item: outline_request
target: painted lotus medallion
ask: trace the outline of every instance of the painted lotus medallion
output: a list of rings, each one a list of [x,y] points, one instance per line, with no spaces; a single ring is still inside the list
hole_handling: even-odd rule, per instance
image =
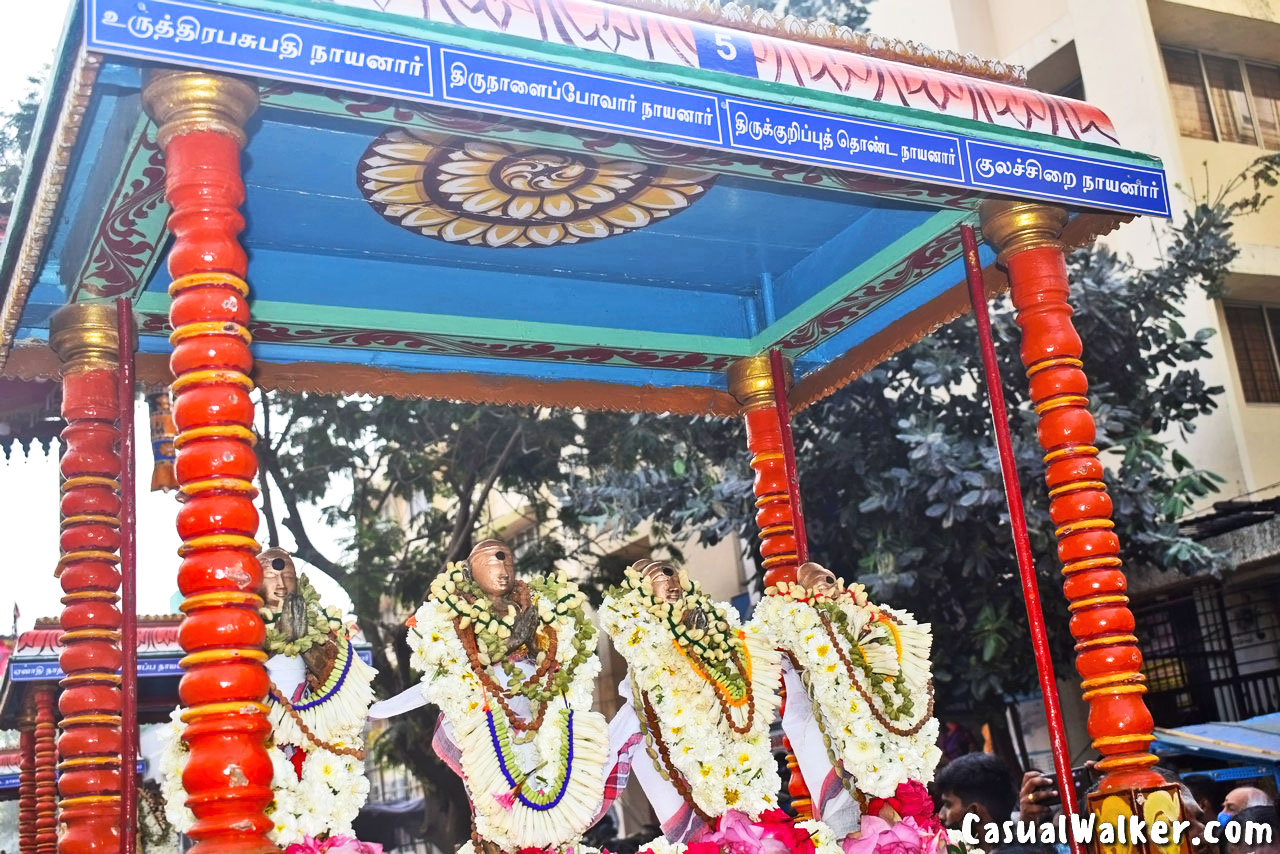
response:
[[[688,208],[715,182],[714,173],[527,146],[397,128],[386,131],[369,146],[358,165],[358,182],[365,199],[379,214],[399,226],[447,242],[478,246],[533,248],[597,240],[640,229]]]

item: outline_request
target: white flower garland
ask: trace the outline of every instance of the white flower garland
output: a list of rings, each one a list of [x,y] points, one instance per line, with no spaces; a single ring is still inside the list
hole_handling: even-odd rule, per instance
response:
[[[601,625],[628,663],[637,715],[643,726],[647,717],[642,698],[647,695],[659,724],[657,736],[666,744],[671,762],[688,783],[693,801],[704,814],[717,818],[733,808],[753,818],[774,807],[781,784],[770,748],[769,728],[779,706],[780,656],[758,626],[741,626],[735,611],[725,603],[715,603],[707,618],[715,626],[724,625],[723,634],[742,638],[749,667],[750,702],[754,703],[754,717],[747,733],[737,733],[724,721],[715,686],[696,672],[689,658],[676,644],[668,618],[655,615],[654,601],[638,577],[629,577],[626,592],[616,591],[606,597],[600,611]],[[733,710],[739,727],[745,722],[747,706]],[[684,579],[687,593],[697,596],[696,587]]]
[[[375,699],[372,684],[377,671],[361,659],[351,642],[339,635],[339,653],[326,684],[318,691],[294,704],[295,712],[314,737],[337,747],[360,747],[369,707]],[[318,746],[298,725],[288,708],[270,697],[268,715],[275,743],[297,745],[309,750]]]
[[[369,784],[361,761],[352,757],[338,755],[312,745],[303,762],[301,779],[282,750],[272,747],[268,750],[273,766],[272,786],[274,799],[267,812],[275,824],[268,832],[269,838],[280,847],[302,842],[306,836],[353,835],[351,825],[368,796]],[[189,751],[181,736],[184,726],[180,718],[182,708],[173,711],[159,765],[166,817],[179,833],[187,833],[195,823],[195,815],[186,805],[186,794],[181,779]]]
[[[426,699],[439,707],[453,730],[479,835],[505,849],[531,847],[569,850],[590,826],[603,801],[604,778],[610,761],[607,724],[603,716],[592,710],[595,678],[601,665],[594,651],[576,667],[563,695],[548,704],[545,720],[526,744],[504,734],[504,712],[490,698],[471,666],[454,622],[460,612],[445,598],[454,591],[442,589],[419,608],[409,636],[413,667],[425,674],[421,688]],[[531,584],[532,606],[538,609],[542,634],[556,633],[556,661],[566,669],[579,653],[573,637],[579,626],[580,590],[561,572],[544,581]],[[498,680],[496,665],[487,671]],[[507,751],[494,750],[500,740]]]
[[[846,786],[851,780],[857,791],[872,797],[893,797],[899,783],[909,780],[928,782],[939,759],[938,722],[931,717],[911,735],[894,734],[880,723],[861,693],[855,688],[814,607],[803,589],[795,585],[776,594],[767,596],[757,605],[752,621],[776,646],[789,652],[798,663],[821,730],[833,756],[843,768]],[[926,714],[929,692],[929,626],[917,624],[910,614],[868,605],[859,585],[832,600],[847,619],[850,630],[863,641],[861,648],[873,673],[891,679],[900,673],[912,702],[910,713],[894,725],[909,730]],[[857,666],[861,662],[858,649],[843,649],[846,658]],[[878,611],[895,617],[894,625],[874,621]],[[896,631],[902,652],[900,660],[891,634]],[[837,642],[843,646],[846,640],[837,633]],[[874,701],[880,698],[865,686]],[[882,716],[890,711],[878,704]]]

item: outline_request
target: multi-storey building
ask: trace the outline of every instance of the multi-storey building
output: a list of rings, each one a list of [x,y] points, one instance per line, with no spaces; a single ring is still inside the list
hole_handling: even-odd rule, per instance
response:
[[[1213,328],[1212,359],[1198,366],[1208,384],[1225,387],[1218,411],[1200,420],[1196,434],[1178,441],[1191,461],[1224,477],[1221,491],[1192,510],[1183,529],[1222,552],[1227,567],[1221,578],[1184,578],[1165,573],[1138,574],[1131,579],[1150,688],[1148,699],[1158,725],[1173,726],[1211,720],[1236,720],[1280,708],[1280,494],[1280,203],[1275,201],[1260,214],[1237,220],[1234,235],[1242,251],[1230,272],[1227,297],[1214,300],[1199,292],[1186,294],[1186,329]],[[1124,144],[1162,157],[1174,186],[1174,219],[1196,202],[1213,196],[1255,158],[1280,150],[1280,0],[910,0],[881,0],[871,5],[871,31],[999,59],[1026,67],[1031,87],[1087,100],[1110,115]],[[1143,265],[1160,253],[1161,229],[1144,220],[1127,225],[1105,239],[1112,248]],[[1076,706],[1072,745],[1086,748],[1082,710]],[[1024,704],[1027,718],[1034,721],[1038,699]],[[1068,703],[1077,690],[1059,692]]]

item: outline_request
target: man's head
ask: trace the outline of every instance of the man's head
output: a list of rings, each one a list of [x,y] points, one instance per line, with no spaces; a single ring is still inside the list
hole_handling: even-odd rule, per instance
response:
[[[466,561],[466,567],[472,578],[484,593],[491,598],[505,598],[514,590],[516,581],[513,556],[510,548],[504,543],[495,539],[486,539],[474,546]]]
[[[1272,799],[1263,790],[1250,786],[1233,788],[1224,798],[1222,812],[1229,816],[1233,816],[1246,809],[1253,807],[1268,806],[1272,805]]]
[[[1009,819],[1016,799],[1012,775],[1002,760],[994,754],[970,753],[955,758],[938,772],[935,785],[942,802],[938,817],[946,828],[960,829],[966,814],[977,814],[979,822],[1002,822]]]
[[[1268,804],[1247,807],[1236,813],[1228,824],[1219,830],[1218,834],[1221,839],[1236,838],[1240,841],[1234,843],[1228,842],[1225,847],[1226,854],[1280,854],[1280,816],[1274,806]],[[1234,824],[1240,824],[1240,828],[1230,828]]]
[[[657,600],[674,603],[683,596],[683,580],[679,571],[668,562],[645,559],[632,564],[632,568],[640,573],[651,595]]]

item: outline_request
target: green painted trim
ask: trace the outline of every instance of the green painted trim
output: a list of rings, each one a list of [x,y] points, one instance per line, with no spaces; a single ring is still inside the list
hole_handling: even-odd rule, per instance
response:
[[[849,295],[875,281],[887,271],[933,239],[967,221],[971,221],[973,215],[969,212],[940,211],[919,226],[904,234],[856,267],[833,281],[751,339],[750,348],[753,353],[761,353]],[[802,355],[827,340],[823,338],[797,355]]]
[[[493,340],[520,343],[553,343],[584,347],[600,347],[741,357],[754,354],[747,339],[654,332],[604,327],[588,327],[540,322],[457,316],[255,300],[252,307],[254,321],[293,326],[354,328],[372,331],[383,330],[475,340]],[[137,312],[167,314],[171,299],[165,294],[147,290],[136,302]],[[341,311],[341,321],[334,319],[334,311]]]
[[[1050,152],[1087,155],[1104,161],[1161,169],[1159,158],[1129,150],[1095,143],[1072,140],[824,92],[717,72],[657,63],[508,35],[310,0],[214,0],[220,4],[253,9],[444,43],[450,46],[492,51],[498,45],[508,49],[502,52],[513,57],[545,62],[558,60],[569,68],[594,70],[765,101],[780,105],[804,107],[856,118],[965,135],[986,140],[1033,147]]]

